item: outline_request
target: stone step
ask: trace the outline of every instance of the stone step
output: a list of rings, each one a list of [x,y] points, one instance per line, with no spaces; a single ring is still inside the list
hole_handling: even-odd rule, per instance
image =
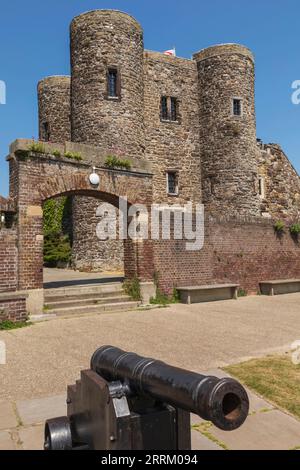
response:
[[[44,302],[45,304],[49,304],[54,302],[69,301],[83,300],[92,302],[93,300],[103,298],[103,299],[113,297],[122,297],[127,294],[125,294],[124,290],[120,290],[116,291],[109,292],[91,293],[82,293],[70,295],[63,294],[49,295],[45,294]]]
[[[56,300],[49,300],[45,302],[46,310],[50,312],[54,309],[71,307],[84,306],[88,307],[89,306],[97,305],[105,303],[109,303],[110,304],[123,302],[130,301],[130,297],[123,293],[116,296],[101,296],[93,294],[93,297],[83,296],[87,298],[82,298],[81,296],[77,296],[73,299],[63,296]]]
[[[129,302],[109,303],[98,305],[93,305],[73,307],[66,308],[62,308],[51,310],[51,314],[58,316],[67,316],[80,315],[97,314],[101,314],[111,312],[117,312],[133,310],[137,308],[140,304],[140,302],[134,301],[127,301]]]
[[[45,289],[45,299],[49,299],[54,300],[54,298],[60,299],[66,297],[74,299],[79,297],[84,298],[83,296],[99,296],[106,295],[108,296],[112,294],[116,295],[124,293],[121,282],[114,284],[93,285],[83,286],[78,286],[61,288],[51,289]]]

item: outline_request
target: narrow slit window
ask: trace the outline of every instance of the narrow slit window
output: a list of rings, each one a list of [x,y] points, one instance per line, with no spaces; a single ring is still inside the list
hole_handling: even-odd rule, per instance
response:
[[[118,71],[115,69],[109,69],[108,72],[108,96],[113,98],[117,98],[118,96]]]
[[[162,96],[161,99],[161,119],[164,120],[168,120],[168,100],[166,96]]]
[[[264,177],[259,177],[259,195],[261,198],[265,198],[265,181]]]
[[[242,112],[242,103],[240,99],[233,99],[233,112],[234,116],[241,116]]]
[[[44,140],[48,142],[50,141],[50,129],[49,122],[44,122],[43,125],[43,130]]]
[[[175,172],[168,172],[167,175],[167,193],[173,195],[177,195],[178,193],[178,182],[177,173]]]

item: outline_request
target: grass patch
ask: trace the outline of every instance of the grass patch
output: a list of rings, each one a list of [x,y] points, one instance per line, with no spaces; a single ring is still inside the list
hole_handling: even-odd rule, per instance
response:
[[[238,297],[246,297],[247,295],[247,291],[241,288],[239,288],[238,291]]]
[[[225,450],[229,450],[229,449],[223,441],[221,441],[217,438],[210,432],[210,428],[212,427],[212,423],[208,422],[207,422],[196,425],[191,427],[199,432],[211,441],[213,442]]]
[[[83,159],[82,155],[80,153],[67,151],[67,152],[64,153],[64,157],[68,159],[72,159],[78,161],[82,161]]]
[[[106,157],[105,164],[106,167],[112,169],[117,168],[126,170],[130,170],[132,165],[131,164],[130,160],[122,158],[122,159],[117,157],[113,155],[110,155]]]
[[[264,358],[255,359],[242,363],[224,368],[225,371],[234,376],[251,389],[259,394],[274,404],[294,415],[300,419],[300,365],[293,364],[291,358],[287,355],[282,356],[268,356]]]
[[[23,328],[28,326],[32,325],[32,322],[13,322],[9,320],[3,320],[5,321],[0,321],[0,330],[10,330]]]
[[[28,147],[28,150],[34,153],[40,153],[44,154],[46,152],[45,150],[45,146],[41,142],[37,142],[33,141]]]
[[[155,297],[151,297],[150,302],[151,305],[157,305],[166,306],[170,304],[174,304],[179,302],[180,301],[179,292],[174,287],[173,291],[172,296],[168,296],[165,294],[161,292],[159,288],[157,288],[156,291],[156,295]]]

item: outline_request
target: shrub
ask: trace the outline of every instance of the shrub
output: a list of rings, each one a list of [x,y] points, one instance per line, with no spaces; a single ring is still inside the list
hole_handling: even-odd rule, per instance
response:
[[[298,236],[300,232],[300,223],[296,223],[290,226],[290,233],[295,236]]]
[[[83,159],[83,158],[81,154],[76,152],[71,152],[69,151],[64,153],[64,157],[68,159],[72,159],[78,161],[82,161]]]
[[[131,162],[127,159],[121,159],[113,155],[109,155],[108,157],[107,155],[105,162],[105,166],[112,169],[115,168],[117,168],[129,170],[131,169]]]
[[[177,303],[180,301],[180,296],[178,291],[174,287],[173,291],[172,296],[167,296],[166,294],[162,293],[160,289],[158,288],[157,288],[155,297],[151,297],[150,302],[150,304],[159,305],[167,305]]]
[[[127,295],[129,295],[132,299],[136,301],[140,301],[141,300],[141,296],[140,283],[138,278],[136,277],[132,278],[134,279],[129,279],[124,281],[123,286],[123,288]]]
[[[45,146],[40,142],[31,142],[33,143],[28,146],[28,150],[35,153],[46,153]]]
[[[46,265],[55,266],[60,262],[67,263],[71,260],[71,236],[72,238],[70,219],[71,221],[71,212],[72,202],[70,197],[59,197],[61,198],[51,199],[45,202],[43,208],[43,212],[44,216],[43,221],[44,234],[45,238],[44,245],[44,261]]]
[[[238,297],[246,297],[247,295],[247,291],[241,288],[239,288],[238,291]]]
[[[276,221],[276,223],[274,225],[274,230],[279,233],[283,232],[285,228],[285,223],[283,221],[279,220],[280,221]]]
[[[51,153],[56,157],[61,157],[61,152],[57,149],[56,149]]]
[[[50,199],[45,202],[43,206],[43,224],[44,234],[47,235],[51,233],[69,233],[69,232],[64,225],[66,220],[71,218],[71,206],[72,202],[70,197],[58,197],[60,198]]]

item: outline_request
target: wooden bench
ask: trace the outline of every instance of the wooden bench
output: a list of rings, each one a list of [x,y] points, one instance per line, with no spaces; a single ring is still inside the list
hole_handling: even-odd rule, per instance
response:
[[[237,299],[238,295],[239,284],[216,284],[214,285],[190,286],[176,287],[180,295],[180,299],[182,303],[190,304],[195,303],[223,300],[233,299]]]
[[[286,279],[284,280],[272,280],[268,281],[260,282],[260,290],[263,295],[272,295],[270,296],[276,295],[300,292],[300,279]]]

